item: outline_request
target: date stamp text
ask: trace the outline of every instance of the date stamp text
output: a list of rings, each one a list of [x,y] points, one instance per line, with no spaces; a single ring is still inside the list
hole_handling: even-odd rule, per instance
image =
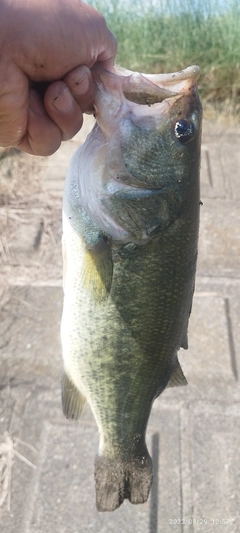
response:
[[[230,524],[230,519],[228,518],[213,518],[209,519],[205,518],[171,518],[173,519],[169,519],[169,524],[172,525],[192,525],[190,524],[197,525],[210,525],[208,524],[215,525],[225,525]]]

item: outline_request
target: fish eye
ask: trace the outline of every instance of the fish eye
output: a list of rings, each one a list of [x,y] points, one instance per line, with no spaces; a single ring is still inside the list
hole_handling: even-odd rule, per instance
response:
[[[185,119],[181,119],[176,122],[174,129],[174,132],[176,137],[182,144],[186,144],[187,143],[194,138],[195,131],[193,123]]]

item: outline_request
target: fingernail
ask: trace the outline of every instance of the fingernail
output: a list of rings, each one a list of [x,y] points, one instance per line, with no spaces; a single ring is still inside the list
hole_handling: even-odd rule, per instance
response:
[[[32,111],[36,114],[40,116],[44,115],[45,113],[44,107],[40,97],[36,91],[31,89],[29,95],[29,106]]]
[[[62,93],[53,100],[53,104],[59,111],[67,113],[67,112],[71,111],[73,104],[73,98],[68,88],[66,87]]]
[[[89,78],[87,74],[83,79],[80,79],[80,80],[76,78],[72,87],[74,94],[79,95],[83,95],[88,91],[89,87]]]

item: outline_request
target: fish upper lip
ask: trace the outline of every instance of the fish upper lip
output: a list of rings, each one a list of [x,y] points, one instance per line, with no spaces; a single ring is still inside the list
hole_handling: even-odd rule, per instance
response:
[[[114,66],[111,72],[107,71],[97,63],[91,71],[96,83],[100,83],[104,85],[104,79],[106,75],[109,83],[111,79],[112,86],[119,89],[122,84],[122,92],[128,100],[141,104],[150,105],[181,94],[185,94],[195,86],[200,74],[200,69],[196,64],[177,72],[158,74],[149,74],[131,71],[117,65]],[[134,96],[141,99],[135,101]],[[141,88],[139,91],[139,85]]]
[[[164,83],[169,82],[169,83],[173,83],[184,80],[193,80],[193,84],[195,85],[200,75],[200,69],[197,65],[193,65],[177,72],[162,74],[144,74],[145,77],[156,83],[157,83],[157,81]]]
[[[158,80],[163,82],[170,81],[174,81],[189,79],[194,79],[196,82],[199,77],[200,73],[200,68],[196,65],[192,65],[176,72],[168,73],[152,74],[142,73],[143,76],[151,80]],[[119,74],[122,76],[130,76],[134,72],[117,65],[116,64],[110,74]],[[139,72],[135,72],[137,74]],[[95,70],[95,65],[94,68]]]

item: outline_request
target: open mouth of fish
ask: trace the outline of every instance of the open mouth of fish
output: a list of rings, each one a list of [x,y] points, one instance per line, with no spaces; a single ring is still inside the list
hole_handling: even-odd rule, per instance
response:
[[[97,121],[101,123],[101,128],[108,142],[114,129],[114,119],[118,121],[120,114],[123,119],[129,117],[137,125],[142,125],[146,128],[165,120],[166,115],[170,109],[178,100],[184,96],[192,95],[196,88],[196,83],[200,74],[200,70],[198,66],[191,66],[179,72],[167,74],[144,74],[136,72],[132,72],[120,66],[115,66],[113,72],[107,72],[97,64],[92,71],[93,78],[96,86],[96,94],[93,106],[93,111]],[[188,142],[193,134],[193,128],[189,127],[185,124],[178,123],[182,120],[181,115],[184,112],[180,112],[178,121],[174,131],[176,137],[184,143]]]

